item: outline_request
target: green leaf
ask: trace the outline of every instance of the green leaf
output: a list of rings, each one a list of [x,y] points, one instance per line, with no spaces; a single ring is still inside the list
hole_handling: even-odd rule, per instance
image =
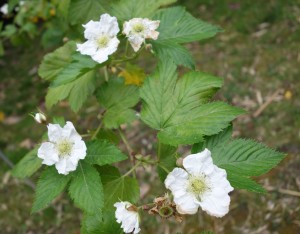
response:
[[[59,194],[63,192],[64,189],[68,183],[70,179],[70,175],[63,175],[59,174],[54,166],[50,167],[47,167],[43,172],[37,184],[35,198],[31,213],[36,212],[48,206],[51,201],[56,198]]]
[[[151,45],[153,45],[153,49],[157,55],[160,59],[161,60],[165,60],[172,59],[176,65],[182,65],[186,67],[191,69],[195,69],[195,62],[192,56],[187,49],[183,46],[173,42],[156,42]]]
[[[76,44],[74,41],[70,41],[63,46],[59,48],[53,52],[46,55],[43,59],[38,71],[39,76],[43,79],[51,81],[55,79],[60,72],[67,66],[71,63],[72,59],[72,54],[75,52],[76,48]]]
[[[52,87],[56,87],[65,84],[69,83],[81,77],[85,74],[94,69],[94,68],[99,64],[94,61],[88,56],[78,55],[80,56],[72,56],[73,58],[72,62],[68,65],[62,70],[60,72],[52,83]]]
[[[237,139],[230,142],[222,147],[215,148],[216,151],[213,150],[213,159],[215,164],[224,169],[230,174],[238,173],[245,176],[259,176],[266,173],[278,164],[285,156],[284,154],[271,149],[261,144],[254,141],[250,140]]]
[[[19,178],[23,178],[31,176],[34,173],[40,168],[42,164],[42,160],[39,158],[37,156],[38,147],[35,147],[35,148],[26,154],[16,165],[13,169],[12,171],[12,175]]]
[[[47,94],[46,99],[46,105],[49,110],[53,105],[62,100],[67,99],[69,99],[68,100],[73,111],[77,112],[82,106],[83,104],[90,95],[94,92],[95,86],[95,71],[93,70],[86,73],[79,77],[75,80],[69,83],[56,87],[50,87]]]
[[[75,204],[77,206],[89,214],[100,214],[103,207],[104,201],[103,189],[100,176],[97,170],[90,165],[84,162],[79,162],[78,167],[74,174],[69,189],[69,193]]]
[[[88,143],[87,146],[87,155],[85,160],[91,164],[96,164],[101,166],[107,164],[109,164],[125,160],[127,159],[127,156],[122,153],[116,146],[106,141],[95,140],[93,141]]]
[[[165,179],[168,173],[167,173],[165,169],[169,170],[167,171],[171,171],[176,167],[176,163],[177,157],[176,159],[177,153],[176,155],[177,149],[177,147],[175,147],[168,145],[161,144],[160,147],[159,152],[160,150],[160,156],[158,165],[157,170],[161,181],[164,182]]]
[[[121,200],[124,201],[128,201],[132,203],[135,203],[139,198],[140,192],[138,182],[136,179],[130,177],[126,177],[120,176],[120,174],[117,168],[110,166],[106,166],[104,167],[100,167],[101,177],[103,181],[104,188],[105,204],[105,209],[107,210],[111,210],[115,209],[113,206],[115,203]]]
[[[159,64],[157,72],[151,77],[147,78],[143,86],[140,91],[140,95],[143,101],[143,106],[141,114],[142,120],[151,127],[160,131],[158,137],[162,143],[171,145],[186,144],[192,144],[203,140],[203,135],[213,135],[217,133],[228,126],[230,122],[245,111],[238,108],[234,107],[222,102],[206,103],[222,85],[221,79],[202,72],[189,72],[177,81],[176,70],[176,66],[169,60]]]
[[[121,139],[119,135],[115,132],[113,130],[101,128],[97,135],[97,139],[105,141],[103,140],[105,140],[110,142],[116,145],[118,145],[120,143]]]
[[[58,124],[62,127],[64,127],[66,123],[65,119],[63,118],[65,117],[58,116],[60,117],[56,116],[54,117],[53,117],[52,121],[54,124]]]
[[[194,154],[202,151],[206,148],[208,149],[212,149],[216,147],[221,147],[225,144],[226,144],[231,140],[232,132],[232,125],[230,125],[230,126],[217,134],[210,136],[205,137],[205,138],[204,142],[200,142],[193,145],[191,152],[192,153]]]
[[[70,4],[71,0],[66,0],[62,1],[59,1],[58,4],[58,8],[57,6],[58,11],[61,15],[62,16],[65,18],[67,18],[68,17],[69,9]]]
[[[159,7],[168,5],[173,3],[177,1],[178,0],[149,0],[145,1],[135,0],[121,0],[116,3],[112,5],[110,11],[112,15],[117,17],[118,20],[122,21],[129,20],[133,18],[148,18],[152,16],[156,11]]]
[[[135,112],[131,108],[135,106],[139,102],[139,97],[138,88],[133,85],[124,85],[124,80],[117,78],[115,79],[110,79],[108,83],[106,83],[100,87],[97,93],[97,97],[100,104],[107,108],[103,118],[103,122],[106,128],[118,128],[121,124],[131,122],[136,118]]]
[[[176,43],[185,43],[194,41],[198,41],[204,39],[212,37],[222,30],[218,27],[210,24],[195,18],[191,15],[182,7],[176,7],[168,8],[160,10],[153,19],[160,20],[160,25],[158,29],[160,33],[158,38],[155,42],[168,42],[168,41]]]
[[[148,41],[153,44],[153,49],[160,59],[161,60],[173,60],[176,65],[183,65],[189,68],[194,69],[195,65],[193,58],[187,50],[179,44],[202,40],[208,38],[213,37],[217,33],[221,31],[219,27],[210,24],[195,18],[187,12],[185,10],[183,7],[173,7],[160,10],[153,18],[160,21],[160,25],[158,29],[157,29],[160,33],[158,39]]]
[[[229,180],[232,187],[239,189],[245,189],[252,192],[263,193],[265,193],[266,192],[264,188],[259,184],[250,178],[239,174],[238,172],[236,173],[231,173],[229,172],[227,176],[228,180]]]
[[[68,17],[69,15],[69,21],[72,25],[77,24],[84,24],[88,22],[90,20],[99,20],[101,14],[106,13],[106,9],[103,7],[107,5],[107,1],[103,0],[72,0],[70,3]]]
[[[94,216],[95,215],[89,215],[85,214],[82,223],[81,232],[79,233],[84,234],[106,234],[110,233],[119,234],[123,234],[123,231],[120,226],[116,221],[115,215],[115,211],[106,211],[103,215],[103,220],[99,220],[99,218]]]

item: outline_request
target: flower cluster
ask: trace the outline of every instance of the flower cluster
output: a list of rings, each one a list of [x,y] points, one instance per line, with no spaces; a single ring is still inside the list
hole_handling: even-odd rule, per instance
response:
[[[77,44],[77,50],[82,54],[91,56],[93,60],[99,63],[102,63],[108,60],[108,56],[114,53],[117,49],[120,42],[117,36],[120,30],[118,24],[117,18],[113,17],[108,14],[104,14],[100,16],[100,21],[94,21],[92,20],[82,26],[85,28],[84,35],[87,41],[82,44]],[[122,33],[127,37],[134,51],[137,52],[145,41],[145,39],[152,39],[156,40],[158,38],[159,32],[155,31],[159,26],[160,21],[152,21],[148,19],[138,18],[134,18],[124,23]]]

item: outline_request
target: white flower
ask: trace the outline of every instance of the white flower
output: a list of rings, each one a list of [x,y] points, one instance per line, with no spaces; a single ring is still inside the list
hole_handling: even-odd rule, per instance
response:
[[[82,26],[85,28],[84,37],[88,40],[82,44],[77,44],[77,51],[84,55],[88,55],[92,57],[92,59],[99,63],[102,63],[108,60],[108,56],[115,52],[117,48],[120,41],[116,38],[117,33],[120,31],[116,17],[112,17],[108,14],[104,14],[100,16],[100,21],[90,21],[86,24]]]
[[[4,15],[8,14],[8,4],[7,3],[5,4],[0,8],[0,13],[1,11]]]
[[[168,175],[165,181],[166,187],[172,191],[178,212],[182,214],[195,214],[200,206],[205,211],[212,216],[221,217],[229,212],[230,196],[227,194],[233,190],[227,178],[226,171],[214,165],[211,157],[211,153],[207,148],[205,150],[199,153],[190,155],[183,159],[183,166],[185,170],[181,168],[176,168],[171,172]]]
[[[140,48],[145,39],[152,39],[156,40],[158,38],[159,32],[155,31],[159,26],[160,22],[161,21],[152,21],[146,18],[134,18],[130,20],[125,22],[124,21],[123,29],[123,33],[127,36],[129,41],[135,52],[137,52]]]
[[[68,121],[63,128],[58,124],[48,124],[48,132],[49,142],[43,142],[38,151],[38,157],[44,160],[42,163],[50,166],[55,164],[55,166],[58,171],[58,173],[66,175],[70,172],[76,170],[79,159],[84,159],[86,155],[86,146],[80,135],[76,131],[72,123]]]
[[[137,211],[135,211],[134,206],[130,203],[126,201],[124,202],[118,202],[113,205],[117,208],[116,209],[115,215],[118,223],[122,223],[121,227],[124,231],[125,233],[129,233],[133,232],[135,234],[140,232],[139,223],[139,216]]]
[[[47,120],[45,115],[41,113],[36,113],[34,116],[35,121],[38,123],[43,124],[41,123],[46,123]]]

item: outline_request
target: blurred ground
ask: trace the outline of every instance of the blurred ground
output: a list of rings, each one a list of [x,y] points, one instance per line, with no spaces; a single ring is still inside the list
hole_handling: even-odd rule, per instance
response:
[[[253,0],[234,1],[224,0],[182,0],[182,2],[192,14],[204,20],[221,26],[225,31],[212,39],[199,43],[188,45],[197,61],[197,68],[224,78],[225,84],[216,97],[247,109],[249,114],[238,119],[235,123],[235,136],[252,138],[285,152],[289,155],[280,166],[262,178],[257,178],[269,191],[267,195],[254,194],[244,191],[235,191],[232,195],[231,212],[225,218],[212,220],[204,213],[186,218],[180,226],[171,220],[158,227],[155,216],[144,220],[143,233],[199,233],[204,229],[220,233],[295,234],[300,233],[300,143],[300,77],[300,0],[271,0],[267,1]],[[42,108],[47,85],[37,77],[37,68],[45,52],[39,46],[39,40],[26,48],[11,48],[0,60],[0,148],[15,163],[37,142],[44,131],[43,127],[36,125],[27,114],[32,111],[36,111],[36,107]],[[22,181],[12,178],[9,173],[10,168],[0,161],[0,233],[79,233],[80,211],[71,206],[67,196],[62,196],[49,208],[38,214],[30,215],[30,209],[33,199],[34,191]],[[142,148],[145,153],[153,151],[153,137],[144,126],[133,125],[127,132],[136,150]],[[143,193],[161,194],[164,190],[161,184],[141,184]],[[77,119],[64,103],[48,114],[67,112],[71,120]],[[151,183],[157,179],[150,168],[138,175],[146,178]],[[92,123],[87,119],[81,118],[81,129],[90,128]],[[96,113],[94,109],[87,108],[80,113],[81,117]],[[137,135],[137,129],[145,129],[141,134]],[[31,180],[36,181],[38,174]]]

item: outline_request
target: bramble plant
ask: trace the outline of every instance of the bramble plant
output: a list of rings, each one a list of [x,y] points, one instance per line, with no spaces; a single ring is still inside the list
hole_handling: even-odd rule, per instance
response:
[[[284,154],[280,153],[252,140],[232,138],[232,121],[246,112],[221,101],[209,101],[224,82],[221,78],[196,70],[193,58],[183,44],[212,37],[222,30],[220,28],[195,18],[181,6],[165,7],[176,0],[159,0],[139,1],[127,0],[113,1],[109,6],[105,1],[75,0],[59,4],[68,15],[69,23],[75,27],[83,24],[82,33],[84,40],[70,40],[61,47],[45,56],[39,68],[39,76],[51,83],[46,98],[46,105],[49,109],[58,102],[66,99],[74,112],[80,111],[88,97],[95,96],[99,103],[99,126],[80,135],[75,129],[78,123],[66,121],[61,117],[53,117],[51,121],[43,112],[32,115],[39,124],[47,124],[48,131],[39,144],[21,160],[13,170],[13,175],[22,178],[30,176],[43,166],[43,171],[37,184],[35,198],[31,212],[37,212],[48,206],[58,195],[67,190],[75,206],[79,207],[84,213],[81,225],[81,233],[139,233],[143,228],[140,222],[143,217],[149,215],[156,215],[164,219],[173,218],[180,223],[185,215],[192,215],[198,212],[199,208],[211,216],[222,217],[229,213],[230,198],[229,193],[236,189],[245,189],[252,192],[264,193],[265,189],[251,178],[266,173],[274,167],[284,158]],[[144,155],[140,152],[133,153],[124,133],[124,124],[130,125],[134,121],[140,121],[157,132],[156,155]],[[166,189],[158,194],[151,194],[155,199],[151,204],[140,200],[140,190],[136,169],[146,165],[155,166],[160,179]],[[134,61],[150,55],[157,60],[157,66],[154,71],[147,75]],[[129,150],[128,156],[119,149],[118,145],[107,131],[117,133]],[[191,154],[183,158],[177,152],[179,145],[191,145]],[[128,160],[132,167],[122,175],[115,163]],[[178,65],[190,70],[181,76],[177,75]]]

